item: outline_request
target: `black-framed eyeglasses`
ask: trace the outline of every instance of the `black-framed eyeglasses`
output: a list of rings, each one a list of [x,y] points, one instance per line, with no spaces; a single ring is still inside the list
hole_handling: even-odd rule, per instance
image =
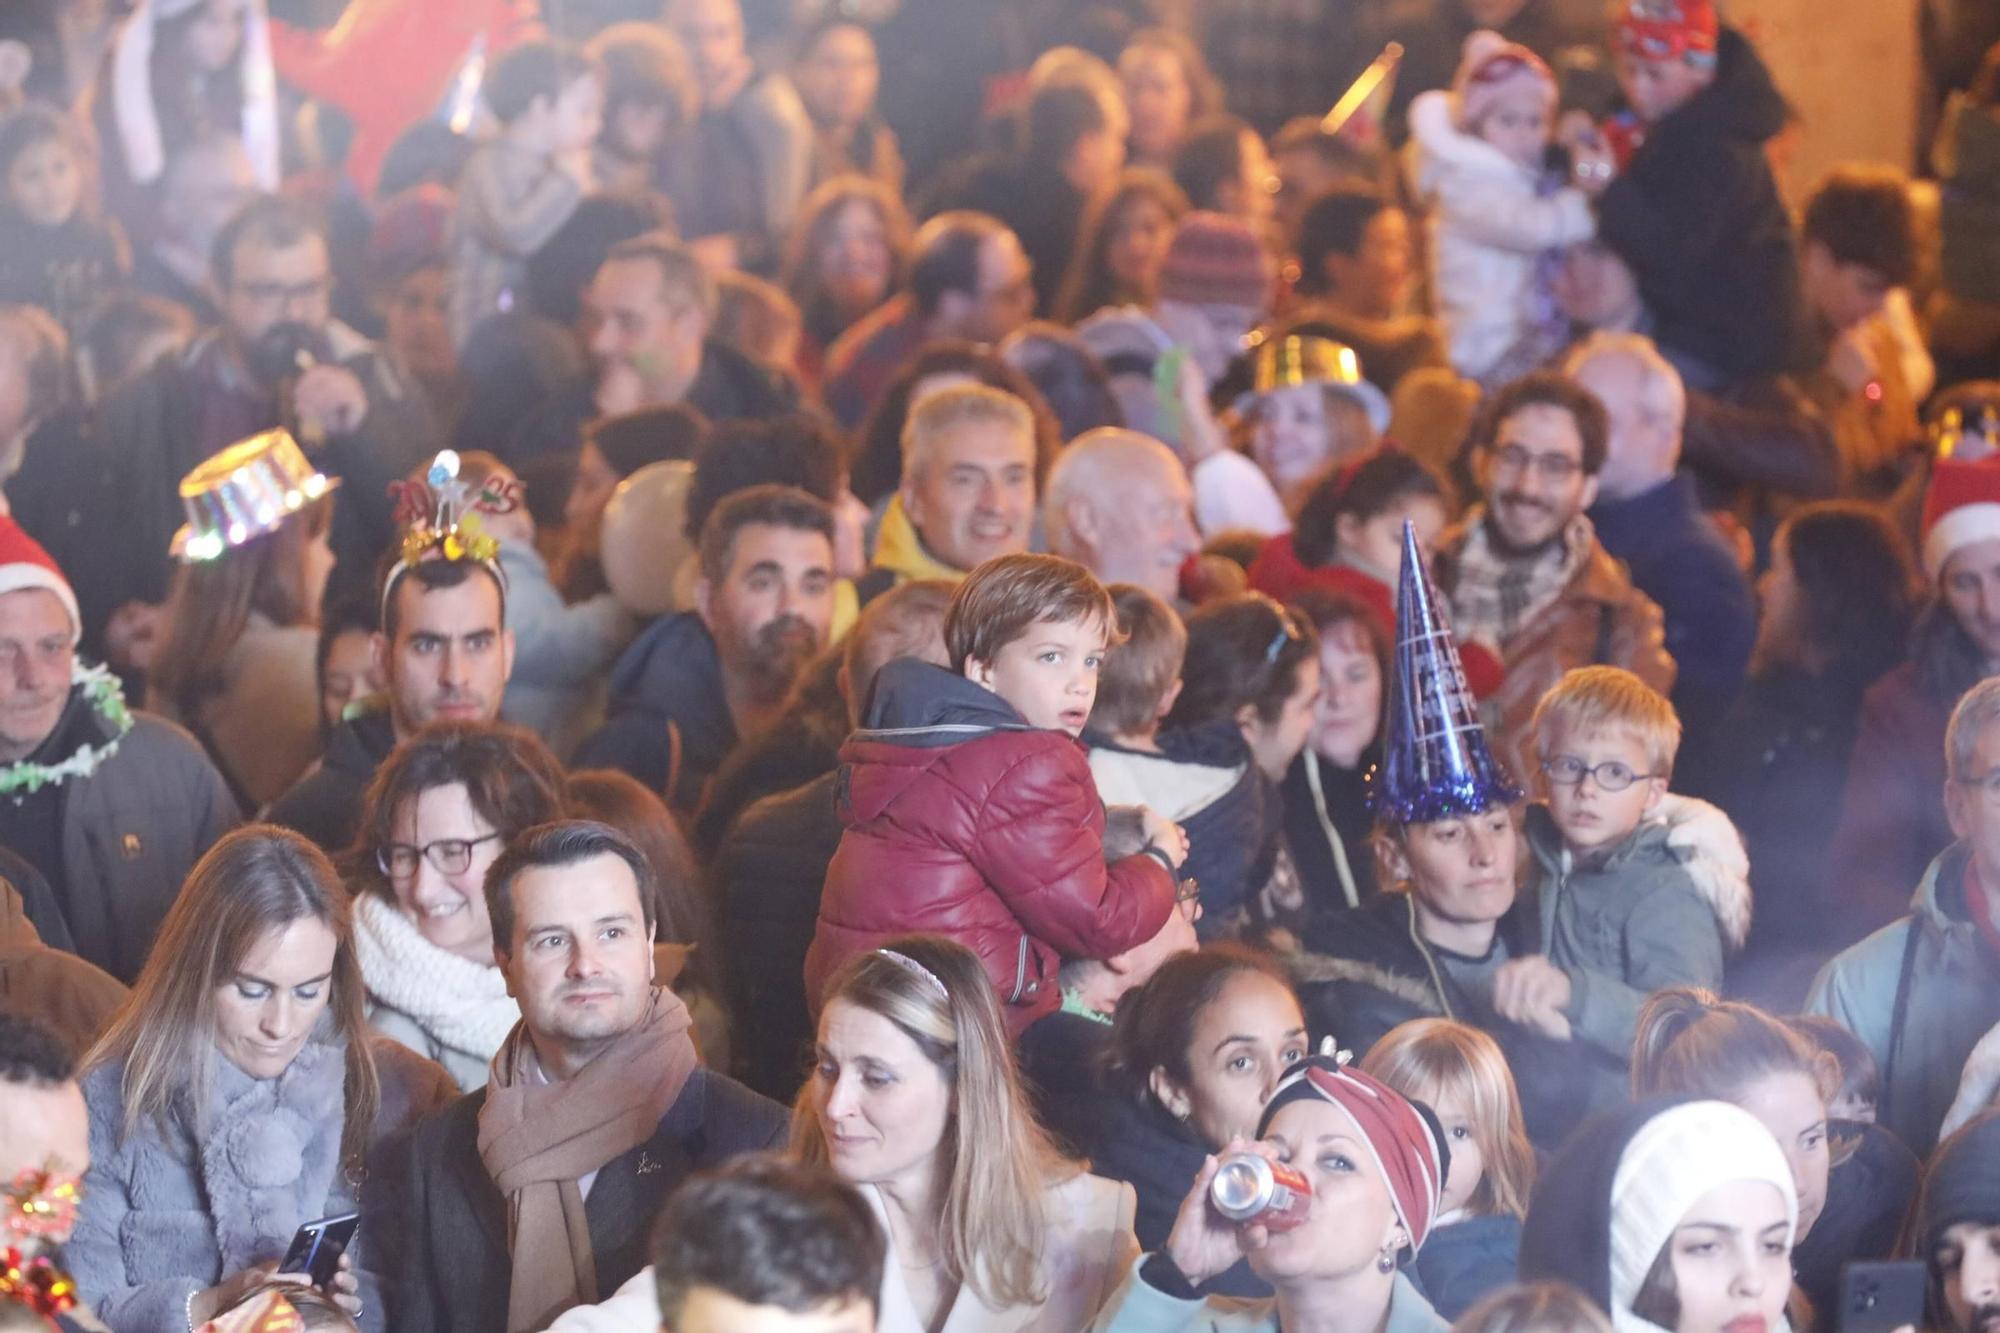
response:
[[[1195,923],[1200,918],[1200,886],[1194,878],[1189,877],[1182,880],[1177,887],[1174,899],[1175,908],[1180,912],[1184,920],[1191,924]]]
[[[1587,776],[1604,792],[1619,792],[1628,789],[1636,782],[1658,776],[1651,773],[1642,773],[1619,761],[1606,761],[1593,766],[1585,764],[1577,757],[1564,755],[1543,762],[1540,769],[1551,781],[1564,786],[1576,786]]]
[[[391,880],[404,881],[413,878],[418,870],[420,858],[427,860],[440,874],[455,875],[464,873],[470,867],[473,847],[503,837],[498,831],[472,839],[440,839],[419,847],[407,844],[391,843],[377,849],[377,865]]]

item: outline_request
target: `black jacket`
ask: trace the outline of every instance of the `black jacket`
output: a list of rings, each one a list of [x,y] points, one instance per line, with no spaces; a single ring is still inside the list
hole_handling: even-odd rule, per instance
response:
[[[710,866],[712,888],[719,904],[725,957],[729,960],[732,1010],[745,1018],[734,1035],[738,1073],[751,1088],[781,1101],[789,1101],[800,1087],[813,1034],[803,979],[804,961],[814,935],[824,877],[843,833],[835,803],[837,773],[830,772],[794,790],[756,802],[739,817],[722,841]]]
[[[1377,893],[1373,850],[1369,842],[1375,820],[1367,803],[1366,774],[1379,759],[1379,749],[1371,746],[1353,769],[1342,769],[1321,758],[1308,746],[1291,765],[1280,788],[1286,845],[1297,868],[1310,910],[1331,913],[1371,900]],[[1335,843],[1344,856],[1357,898],[1356,903],[1347,902],[1346,887],[1335,859]]]
[[[271,805],[263,816],[269,822],[296,830],[329,853],[336,854],[346,849],[359,829],[364,793],[376,770],[395,747],[394,727],[387,709],[376,709],[344,722],[334,730],[322,759]]]
[[[1918,1159],[1891,1131],[1879,1125],[1834,1120],[1828,1125],[1836,1162],[1830,1171],[1825,1205],[1811,1231],[1796,1244],[1792,1256],[1795,1279],[1820,1317],[1820,1327],[1833,1327],[1840,1312],[1838,1300],[1842,1267],[1850,1262],[1895,1258],[1905,1215],[1915,1195],[1921,1169]]]
[[[1792,223],[1764,154],[1764,144],[1783,129],[1788,114],[1786,102],[1754,48],[1739,33],[1725,28],[1721,36],[1715,82],[1651,129],[1641,149],[1598,201],[1599,237],[1633,268],[1662,346],[1702,362],[1727,382],[1803,369],[1811,354]]]
[[[607,722],[577,747],[573,769],[613,768],[631,775],[684,814],[698,807],[705,785],[738,740],[724,690],[722,668],[713,638],[697,613],[683,612],[657,620],[640,633],[614,665],[609,676],[610,705]]]
[[[482,1164],[477,1145],[478,1117],[486,1095],[481,1088],[417,1124],[403,1153],[398,1255],[390,1294],[390,1326],[400,1333],[489,1333],[506,1328],[511,1265],[508,1243],[508,1205]],[[606,1164],[596,1175],[586,1202],[599,1297],[606,1297],[648,1263],[647,1246],[652,1220],[673,1188],[693,1172],[744,1153],[780,1147],[786,1135],[785,1111],[719,1073],[697,1068],[649,1141]]]

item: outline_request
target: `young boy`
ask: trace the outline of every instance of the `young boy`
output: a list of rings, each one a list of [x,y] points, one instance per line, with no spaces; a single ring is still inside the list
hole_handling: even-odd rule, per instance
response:
[[[1135,585],[1115,584],[1109,588],[1123,641],[1107,654],[1086,736],[1090,767],[1101,797],[1111,807],[1146,806],[1183,826],[1191,849],[1182,876],[1199,884],[1203,912],[1198,924],[1203,939],[1231,933],[1248,901],[1268,880],[1274,867],[1282,825],[1266,806],[1265,789],[1234,719],[1163,733],[1159,726],[1179,695],[1188,632],[1177,613],[1156,594]]]
[[[1748,39],[1719,23],[1712,0],[1616,0],[1612,35],[1618,77],[1631,113],[1603,127],[1612,151],[1604,151],[1597,131],[1565,132],[1576,159],[1578,184],[1597,198],[1598,238],[1630,266],[1657,325],[1653,335],[1693,387],[1711,392],[1736,382],[1804,368],[1806,325],[1791,219],[1764,154],[1764,144],[1784,130],[1789,114],[1786,102]]]
[[[950,670],[907,658],[890,663],[878,673],[859,728],[842,747],[838,799],[844,833],[825,880],[816,932],[806,960],[806,996],[815,1009],[828,980],[846,959],[910,932],[947,935],[979,953],[1016,1035],[1060,1004],[1058,969],[1064,957],[1104,959],[1154,938],[1174,908],[1176,871],[1186,857],[1186,838],[1174,823],[1146,811],[1143,850],[1106,866],[1105,812],[1078,738],[1096,700],[1099,666],[1117,633],[1110,595],[1081,565],[1050,555],[1011,555],[984,562],[960,585],[947,612],[944,632]]]
[[[525,281],[527,260],[563,226],[591,186],[590,149],[600,130],[603,99],[602,75],[594,63],[560,44],[537,39],[513,48],[495,64],[481,89],[486,104],[501,127],[498,134],[473,152],[460,177],[451,229],[452,283],[450,314],[454,344],[462,350],[472,330],[483,318],[514,305]]]
[[[1623,1066],[1628,1060],[1639,1009],[1652,991],[1675,984],[1721,989],[1725,952],[1741,947],[1751,914],[1747,856],[1728,817],[1706,803],[1666,794],[1680,735],[1680,722],[1666,698],[1624,669],[1595,666],[1571,670],[1540,700],[1531,725],[1546,800],[1528,808],[1525,831],[1531,851],[1530,888],[1537,896],[1544,954],[1508,961],[1495,974],[1495,1006],[1502,1016],[1552,1036],[1584,1042]]]

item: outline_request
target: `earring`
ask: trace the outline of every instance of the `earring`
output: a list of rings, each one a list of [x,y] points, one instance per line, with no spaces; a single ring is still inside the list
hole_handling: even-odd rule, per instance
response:
[[[1377,1264],[1378,1271],[1384,1274],[1392,1273],[1396,1267],[1396,1260],[1394,1254],[1389,1250],[1385,1248],[1378,1257]]]

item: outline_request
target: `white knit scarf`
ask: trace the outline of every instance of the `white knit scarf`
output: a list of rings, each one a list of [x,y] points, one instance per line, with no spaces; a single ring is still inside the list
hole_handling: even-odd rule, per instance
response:
[[[521,1017],[517,1004],[506,992],[504,977],[497,967],[470,961],[433,945],[399,909],[375,892],[361,892],[355,900],[354,935],[356,950],[367,991],[379,1002],[406,1015],[444,1047],[489,1061]]]

